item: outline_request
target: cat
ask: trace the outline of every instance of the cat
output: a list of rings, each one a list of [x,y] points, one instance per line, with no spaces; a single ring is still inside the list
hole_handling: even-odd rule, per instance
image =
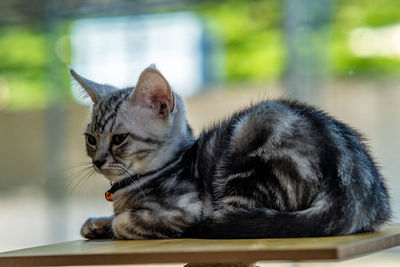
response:
[[[71,75],[86,92],[93,102],[90,121],[85,132],[87,154],[92,160],[94,169],[105,176],[113,184],[105,197],[113,202],[114,216],[88,219],[81,228],[81,235],[87,239],[103,238],[126,239],[201,238],[249,238],[302,237],[343,235],[376,230],[392,216],[387,188],[360,134],[348,126],[316,108],[298,102],[283,99],[262,101],[236,113],[205,131],[196,140],[185,116],[185,105],[180,96],[172,91],[167,80],[154,66],[150,66],[140,74],[136,87],[121,89],[93,82],[79,75],[71,69]]]

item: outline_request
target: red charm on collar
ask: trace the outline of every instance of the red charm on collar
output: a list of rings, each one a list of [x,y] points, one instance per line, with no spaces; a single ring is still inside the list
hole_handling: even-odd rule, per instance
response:
[[[106,193],[105,191],[105,196],[106,200],[112,202],[113,200],[113,194],[108,191]]]

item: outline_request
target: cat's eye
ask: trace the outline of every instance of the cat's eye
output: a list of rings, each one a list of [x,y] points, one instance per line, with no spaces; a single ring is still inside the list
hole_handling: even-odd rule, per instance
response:
[[[117,134],[112,137],[112,144],[115,145],[119,145],[123,143],[126,139],[128,135],[129,134]]]
[[[96,138],[92,135],[91,134],[87,134],[86,136],[87,142],[89,145],[94,146],[97,144]]]

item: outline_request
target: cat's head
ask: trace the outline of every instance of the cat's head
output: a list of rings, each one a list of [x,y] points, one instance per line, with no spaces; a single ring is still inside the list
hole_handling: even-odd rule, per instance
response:
[[[151,66],[141,73],[135,88],[118,89],[112,86],[99,84],[82,77],[72,70],[70,71],[72,76],[88,94],[93,102],[91,120],[87,126],[85,133],[87,154],[92,158],[93,165],[96,171],[102,174],[110,181],[118,181],[130,175],[141,174],[158,169],[168,162],[182,149],[193,141],[192,132],[186,121],[184,103],[178,95],[173,93],[166,79],[158,70]]]

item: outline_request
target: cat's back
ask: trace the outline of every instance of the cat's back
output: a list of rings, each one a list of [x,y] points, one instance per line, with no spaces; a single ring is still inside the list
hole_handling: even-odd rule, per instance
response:
[[[359,228],[366,228],[372,224],[386,220],[390,215],[389,201],[386,189],[381,177],[360,135],[351,128],[316,108],[288,100],[264,101],[235,113],[230,117],[202,134],[199,139],[199,167],[200,176],[207,180],[212,193],[213,201],[220,207],[266,208],[284,212],[300,211],[316,206],[325,210],[332,210],[332,216],[346,218]],[[368,213],[373,208],[377,218],[368,218]]]
[[[251,200],[253,206],[265,206],[267,203],[269,208],[285,210],[294,210],[306,207],[311,202],[311,197],[305,197],[305,194],[312,195],[309,191],[317,188],[307,186],[300,180],[319,180],[320,173],[317,168],[319,154],[319,146],[323,138],[314,125],[313,119],[302,114],[301,110],[306,109],[311,113],[319,114],[319,111],[310,107],[285,100],[271,100],[258,103],[235,113],[230,117],[203,134],[199,139],[203,177],[211,177],[214,199],[224,198],[228,195],[236,194]],[[276,191],[278,180],[277,173],[287,176],[286,185],[290,186],[291,180],[298,179],[296,186],[299,196],[303,201],[296,201],[291,204],[271,200],[276,197],[270,192]],[[265,181],[275,179],[275,186],[267,185]],[[233,198],[227,198],[231,200],[238,200]]]
[[[283,153],[287,150],[293,149],[310,152],[322,141],[324,128],[330,123],[330,119],[317,109],[291,101],[280,99],[278,100],[267,100],[252,105],[233,114],[202,133],[199,139],[199,143],[201,154],[204,158],[209,158],[210,162],[217,163],[220,159],[230,155],[234,157],[239,157],[251,155],[255,155],[262,152],[262,148],[270,147],[268,153],[279,150]]]
[[[285,157],[285,154],[306,158],[310,161],[321,159],[322,154],[332,152],[337,155],[351,152],[348,150],[363,150],[362,153],[368,152],[363,142],[363,138],[358,132],[319,109],[302,103],[285,99],[263,101],[234,113],[201,134],[199,138],[199,144],[202,156],[210,158],[215,163],[220,159],[228,156],[238,159],[242,157],[255,156],[262,154],[267,157]]]

